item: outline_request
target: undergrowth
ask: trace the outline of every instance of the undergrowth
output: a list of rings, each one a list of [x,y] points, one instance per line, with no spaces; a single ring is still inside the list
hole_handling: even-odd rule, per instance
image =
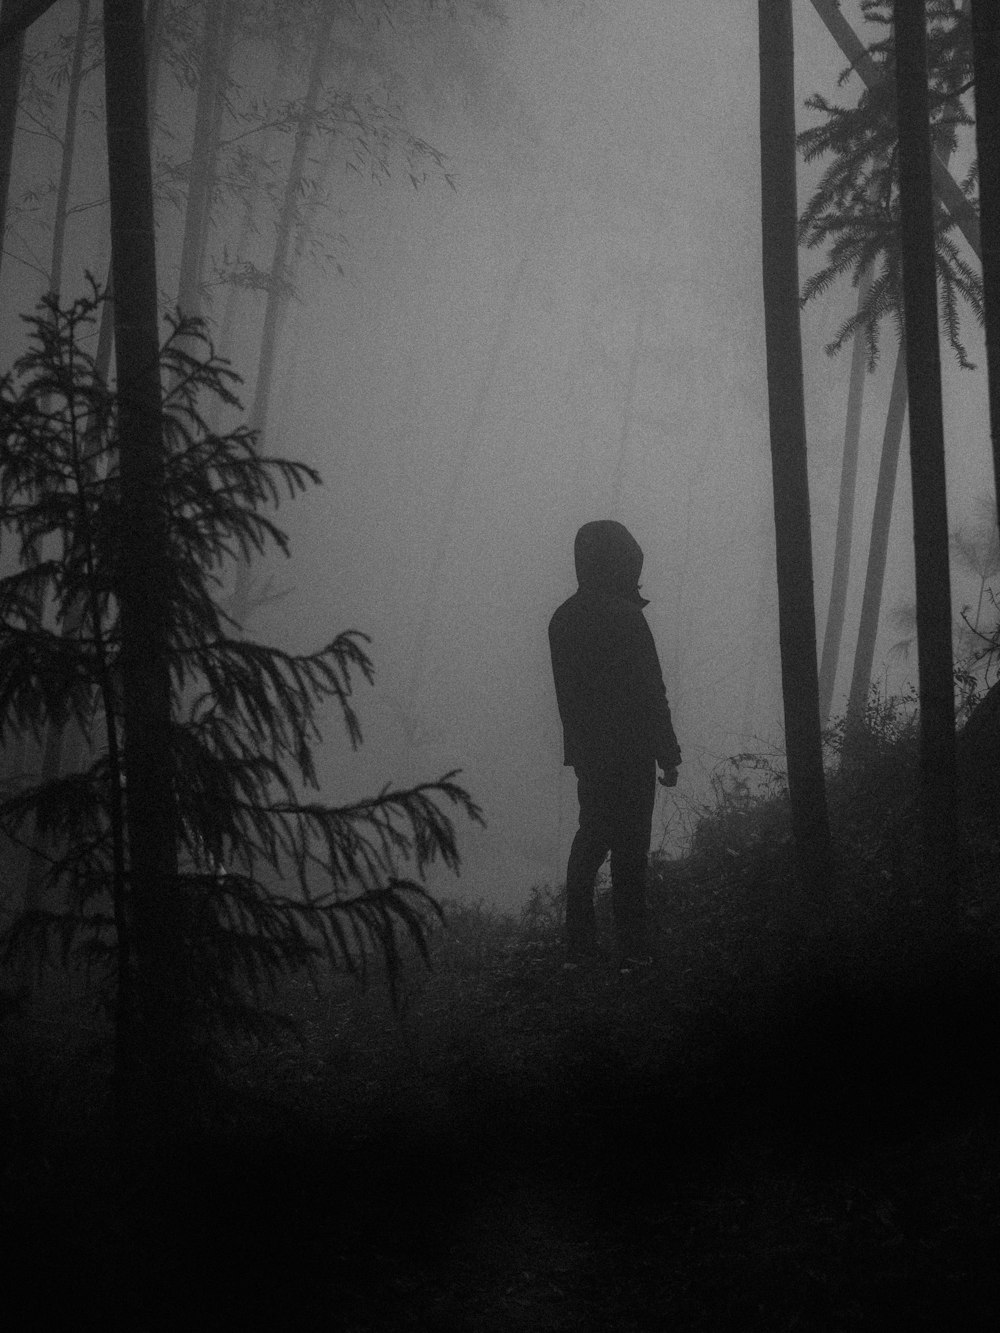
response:
[[[881,1327],[879,1308],[909,1327],[973,1326],[994,1290],[981,1238],[1000,1229],[1000,1160],[994,1135],[1000,1041],[995,834],[973,819],[966,826],[971,872],[962,887],[962,940],[946,951],[927,933],[911,878],[916,744],[911,701],[874,701],[863,759],[843,762],[840,728],[828,737],[830,806],[838,857],[838,897],[818,949],[792,925],[793,865],[783,782],[769,760],[729,766],[684,855],[652,859],[649,883],[654,965],[623,977],[609,959],[569,971],[563,967],[561,887],[537,885],[518,914],[467,901],[445,902],[425,967],[414,952],[394,993],[374,971],[366,981],[331,974],[319,992],[302,977],[282,980],[272,998],[298,1034],[230,1046],[228,1126],[163,1201],[162,1189],[144,1195],[145,1225],[161,1235],[163,1208],[184,1209],[214,1179],[212,1260],[243,1272],[247,1254],[257,1254],[284,1319],[292,1301],[298,1327],[327,1327],[332,1295],[315,1274],[335,1271],[343,1328],[468,1329]],[[29,1180],[45,1173],[59,1215],[101,1114],[98,1027],[59,1047],[80,1012],[63,996],[62,1007],[6,1019],[8,1066],[48,1043],[47,1074],[22,1079],[8,1119],[6,1182],[22,1200]],[[133,1315],[147,1328],[153,1292],[184,1317],[145,1241],[145,1290],[133,1294]],[[598,930],[611,955],[610,889],[598,884]],[[274,1275],[281,1262],[296,1275],[294,1291]],[[295,1215],[294,1240],[270,1219]],[[189,1278],[191,1239],[176,1264]]]

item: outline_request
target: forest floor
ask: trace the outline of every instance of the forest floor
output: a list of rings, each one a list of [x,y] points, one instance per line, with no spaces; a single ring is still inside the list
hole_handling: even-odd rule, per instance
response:
[[[70,991],[10,1014],[0,1026],[4,1077],[3,1249],[19,1279],[3,1297],[8,1313],[24,1298],[16,1330],[101,1326],[137,1333],[225,1330],[556,1331],[994,1329],[1000,1316],[999,951],[995,894],[979,871],[964,882],[961,937],[944,950],[932,918],[875,862],[843,873],[840,895],[818,931],[794,929],[787,843],[757,830],[740,844],[728,828],[697,855],[653,867],[654,964],[624,976],[608,960],[567,971],[559,945],[558,897],[539,890],[520,919],[453,903],[435,939],[430,969],[413,959],[394,1005],[382,979],[333,978],[320,996],[295,979],[273,1000],[298,1023],[300,1038],[231,1050],[222,1126],[133,1171],[121,1171],[107,1127],[108,1032]]]

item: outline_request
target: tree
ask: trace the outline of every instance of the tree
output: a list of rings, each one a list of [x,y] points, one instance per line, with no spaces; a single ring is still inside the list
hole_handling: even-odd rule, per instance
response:
[[[870,91],[874,91],[881,82],[883,72],[876,57],[876,47],[867,50],[839,9],[840,0],[812,0],[813,6],[849,61],[849,69],[857,73]],[[951,175],[946,164],[934,148],[931,159],[934,184],[941,201],[975,254],[981,255],[979,218],[969,196],[967,181],[960,185]],[[887,12],[891,7],[890,0],[860,0],[864,16],[887,25],[892,21]],[[934,16],[948,26],[958,15],[952,0],[932,0]],[[969,31],[960,24],[955,28],[955,36],[960,39]]]
[[[802,885],[822,889],[830,880],[830,841],[820,734],[809,500],[799,307],[793,30],[790,0],[758,0],[759,31],[763,286],[779,608],[779,627],[789,788],[793,830]]]
[[[116,928],[130,938],[126,953],[135,956],[134,975],[120,974],[120,981],[137,989],[121,1011],[125,1021],[118,1025],[122,1062],[130,1068],[129,1086],[147,1100],[138,1082],[147,1078],[169,1090],[184,1062],[175,981],[181,970],[180,901],[177,879],[177,816],[175,787],[170,767],[171,689],[169,638],[167,515],[164,501],[165,465],[161,420],[155,232],[148,124],[145,36],[141,0],[117,0],[103,10],[105,88],[119,440],[118,478],[121,500],[121,573],[115,589],[120,614],[121,776],[128,794],[125,829],[131,890],[129,919],[119,912]]]
[[[980,209],[984,235],[982,255],[985,296],[986,349],[989,386],[989,410],[997,506],[1000,513],[1000,112],[997,90],[1000,79],[1000,9],[988,0],[972,0],[972,23],[976,93],[975,106],[979,177]]]
[[[948,870],[957,849],[954,699],[948,530],[938,325],[935,229],[930,154],[926,16],[923,5],[898,4],[895,11],[896,71],[899,148],[900,233],[910,415],[910,454],[912,475],[920,710],[920,767],[923,823],[928,854],[946,892],[948,888]]]
[[[868,701],[880,615],[899,455],[907,404],[907,364],[906,345],[903,339],[898,350],[884,429],[878,478],[872,516],[870,540],[858,634],[848,699],[843,754],[850,756],[855,738],[861,737]]]
[[[810,300],[848,272],[860,287],[856,314],[843,324],[827,350],[833,355],[853,338],[852,396],[860,363],[859,342],[867,345],[869,370],[876,366],[880,322],[888,317],[896,324],[901,339],[884,433],[861,616],[848,703],[847,753],[864,717],[878,627],[897,462],[906,405],[901,302],[897,138],[894,87],[894,48],[891,33],[866,49],[837,11],[824,2],[815,5],[852,61],[842,80],[854,71],[862,75],[866,87],[856,108],[833,106],[822,97],[811,97],[806,104],[824,116],[823,123],[801,133],[798,140],[807,160],[830,153],[833,158],[801,219],[802,237],[809,247],[827,247],[824,265],[805,285],[804,300]],[[934,73],[934,177],[939,190],[960,131],[970,123],[963,99],[970,70],[969,33],[964,7],[934,0],[931,57]],[[949,204],[935,209],[937,264],[944,326],[960,364],[968,365],[959,327],[963,300],[980,317],[983,291],[978,274],[961,258],[948,232],[959,225],[970,242],[978,242],[948,193]],[[835,628],[846,597],[847,558],[843,502],[839,514],[829,628]],[[824,645],[823,699],[831,695],[836,664],[830,633]],[[886,5],[869,0],[862,8],[872,24],[887,25]],[[845,433],[845,476],[849,467],[850,428]],[[880,289],[873,290],[873,271]],[[972,189],[971,173],[964,189]]]
[[[23,31],[19,29],[11,34],[0,50],[0,268],[2,268],[3,247],[6,235],[8,201],[23,53]],[[3,0],[0,10],[0,27],[5,27],[9,21],[11,11],[16,8],[14,0]]]
[[[179,275],[177,305],[184,314],[196,317],[201,315],[201,282],[214,187],[225,83],[231,51],[235,21],[235,6],[232,0],[205,6],[203,41],[198,81],[196,107]]]
[[[806,162],[828,155],[831,160],[801,216],[800,231],[806,249],[825,249],[824,262],[802,287],[806,302],[829,289],[840,277],[849,275],[857,286],[866,272],[872,274],[868,301],[842,324],[828,350],[837,351],[860,329],[867,342],[870,368],[877,364],[881,321],[887,317],[900,327],[902,276],[899,237],[898,132],[895,99],[895,43],[891,32],[892,8],[885,0],[863,0],[862,9],[869,21],[890,31],[868,48],[865,87],[856,106],[841,106],[815,94],[805,104],[822,117],[819,123],[801,132],[797,140]],[[968,23],[951,0],[929,0],[930,38],[931,136],[936,160],[947,174],[946,161],[973,122],[964,99],[972,78]],[[954,234],[957,217],[939,201],[934,210],[936,271],[940,287],[943,325],[960,364],[969,365],[960,327],[962,301],[981,319],[982,287],[980,275],[964,256]],[[974,172],[962,182],[962,195],[973,214]]]
[[[170,696],[166,758],[177,852],[169,879],[160,872],[157,926],[171,937],[153,959],[135,927],[150,913],[126,750],[130,703],[123,688],[128,664],[123,590],[127,587],[123,431],[132,419],[119,393],[109,388],[85,348],[99,303],[96,293],[61,311],[52,298],[31,322],[29,349],[0,385],[0,515],[20,541],[21,569],[0,581],[0,726],[39,734],[49,720],[74,721],[90,744],[81,769],[23,787],[0,801],[0,827],[16,838],[36,822],[50,849],[47,879],[69,891],[69,908],[22,917],[10,947],[60,943],[63,957],[83,957],[112,988],[119,1032],[118,1061],[123,1091],[155,1096],[159,1111],[183,1116],[185,1098],[197,1098],[198,1052],[212,1053],[218,1034],[267,1031],[262,1004],[274,979],[304,971],[319,985],[326,967],[360,968],[374,949],[396,970],[403,935],[422,947],[435,910],[421,879],[435,858],[457,871],[459,856],[449,808],[481,822],[481,814],[453,774],[336,808],[308,795],[318,784],[314,755],[322,709],[338,705],[353,747],[362,739],[351,696],[356,678],[373,679],[364,634],[348,630],[313,652],[298,654],[248,641],[218,605],[226,565],[237,550],[245,559],[273,547],[287,553],[287,537],[266,512],[319,480],[307,466],[260,454],[253,432],[242,426],[222,436],[209,430],[202,406],[215,395],[236,411],[235,375],[217,358],[197,322],[175,321],[159,362],[166,385],[161,418],[166,557],[159,600],[164,609]],[[175,1024],[166,1066],[160,1046],[135,1050],[134,1037],[161,1040],[164,1011]],[[168,956],[170,997],[149,986],[145,971]],[[54,627],[41,612],[41,588],[57,611]],[[150,1021],[145,1006],[160,999],[167,1007]]]
[[[832,704],[846,609],[852,543],[857,471],[866,367],[864,342],[857,332],[853,339],[852,357],[845,425],[831,589],[819,674],[820,717],[822,727],[827,725]],[[858,310],[863,309],[869,297],[871,280],[867,271],[862,278],[858,293]]]

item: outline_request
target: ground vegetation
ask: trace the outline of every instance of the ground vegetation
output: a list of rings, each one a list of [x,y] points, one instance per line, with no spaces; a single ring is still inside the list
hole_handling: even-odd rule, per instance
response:
[[[797,967],[803,940],[788,909],[794,878],[787,791],[769,759],[744,757],[723,768],[683,856],[653,860],[650,887],[655,933],[653,966],[624,974],[608,959],[576,970],[563,967],[560,890],[537,887],[518,917],[466,899],[447,903],[425,967],[415,955],[393,997],[374,974],[366,985],[332,972],[319,993],[300,975],[280,978],[273,996],[299,1033],[231,1041],[226,1123],[130,1190],[120,1189],[101,1125],[107,1030],[74,996],[74,980],[4,1020],[7,1252],[55,1255],[71,1301],[107,1308],[111,1267],[127,1254],[114,1297],[133,1325],[227,1327],[252,1319],[306,1328],[397,1329],[734,1329],[982,1326],[998,1295],[992,1240],[1000,1223],[1000,1157],[996,1145],[998,891],[995,829],[963,800],[968,853],[957,936],[941,939],[922,895],[916,809],[917,729],[914,698],[871,699],[863,755],[842,753],[843,721],[826,738],[830,805],[840,875],[823,928],[823,969]],[[611,944],[610,896],[604,884],[597,899],[600,938]],[[963,770],[966,794],[990,777],[981,767]],[[33,1284],[36,1309],[55,1297]]]

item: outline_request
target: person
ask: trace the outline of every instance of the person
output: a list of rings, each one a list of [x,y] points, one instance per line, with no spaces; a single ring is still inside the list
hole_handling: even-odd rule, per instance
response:
[[[574,553],[578,590],[553,613],[548,629],[554,684],[564,740],[564,763],[574,769],[578,784],[579,822],[567,865],[565,931],[568,960],[580,963],[596,952],[594,889],[597,873],[610,851],[613,917],[619,964],[625,969],[650,960],[644,887],[659,766],[663,786],[676,786],[681,752],[674,730],[655,642],[642,610],[649,603],[639,594],[643,552],[627,527],[611,519],[585,523],[575,536]]]

